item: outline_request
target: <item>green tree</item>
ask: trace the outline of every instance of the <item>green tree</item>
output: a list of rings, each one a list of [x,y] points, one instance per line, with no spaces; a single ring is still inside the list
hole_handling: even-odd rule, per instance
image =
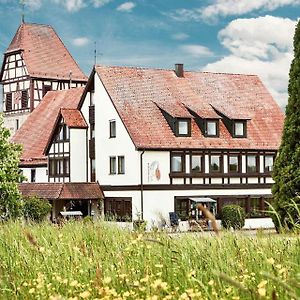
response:
[[[22,149],[20,145],[14,144],[9,142],[10,133],[9,130],[4,127],[2,114],[0,114],[0,219],[4,219],[15,218],[19,216],[21,211],[21,206],[20,195],[17,183],[22,181],[23,177],[21,174],[18,166]]]
[[[24,217],[28,220],[33,220],[31,221],[39,222],[43,221],[46,217],[51,211],[52,207],[50,203],[47,200],[38,198],[38,197],[33,196],[31,197],[24,197],[23,200],[23,213]]]
[[[288,95],[289,93],[288,103],[286,109],[286,114],[281,144],[275,163],[273,177],[275,183],[272,190],[274,201],[273,205],[277,214],[273,216],[273,220],[276,226],[282,225],[286,225],[290,228],[299,221],[300,216],[297,211],[297,208],[300,204],[300,123],[300,20],[297,25],[294,37],[294,58],[291,65],[289,77]],[[295,201],[296,205],[291,202]]]

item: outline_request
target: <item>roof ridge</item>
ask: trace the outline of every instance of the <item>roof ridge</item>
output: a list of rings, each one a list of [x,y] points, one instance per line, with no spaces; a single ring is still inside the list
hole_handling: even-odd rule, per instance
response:
[[[141,66],[123,66],[105,65],[95,65],[95,68],[105,68],[122,69],[126,69],[145,70],[164,71],[173,71],[174,73],[174,69],[166,68],[145,67]],[[196,73],[215,74],[226,75],[230,75],[235,76],[233,75],[246,76],[251,76],[258,77],[258,75],[256,74],[245,74],[241,73],[223,72],[204,71],[200,70],[184,70],[185,73]]]

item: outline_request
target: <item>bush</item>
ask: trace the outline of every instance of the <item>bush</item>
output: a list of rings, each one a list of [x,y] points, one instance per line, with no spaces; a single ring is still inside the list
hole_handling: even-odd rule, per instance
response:
[[[34,197],[27,197],[23,198],[24,203],[23,206],[23,213],[24,217],[28,220],[31,220],[36,222],[40,222],[44,220],[45,218],[51,211],[52,206],[51,205],[47,200],[41,199],[37,197],[33,196]]]
[[[221,215],[221,222],[222,226],[226,229],[228,229],[232,227],[235,229],[241,229],[245,224],[245,219],[246,215],[244,209],[241,207],[237,205],[227,205],[222,208]]]

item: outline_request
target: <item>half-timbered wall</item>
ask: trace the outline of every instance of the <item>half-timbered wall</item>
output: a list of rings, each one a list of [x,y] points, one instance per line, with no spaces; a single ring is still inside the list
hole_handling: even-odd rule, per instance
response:
[[[62,119],[49,151],[48,158],[48,182],[70,182],[70,132],[68,127],[64,123]]]

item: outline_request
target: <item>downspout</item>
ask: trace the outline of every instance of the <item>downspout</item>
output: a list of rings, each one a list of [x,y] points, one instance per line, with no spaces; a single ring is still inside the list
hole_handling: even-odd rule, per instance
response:
[[[141,220],[144,220],[144,216],[143,215],[144,211],[143,194],[144,189],[143,180],[143,156],[145,152],[145,150],[143,150],[140,155],[140,183],[141,199]]]

